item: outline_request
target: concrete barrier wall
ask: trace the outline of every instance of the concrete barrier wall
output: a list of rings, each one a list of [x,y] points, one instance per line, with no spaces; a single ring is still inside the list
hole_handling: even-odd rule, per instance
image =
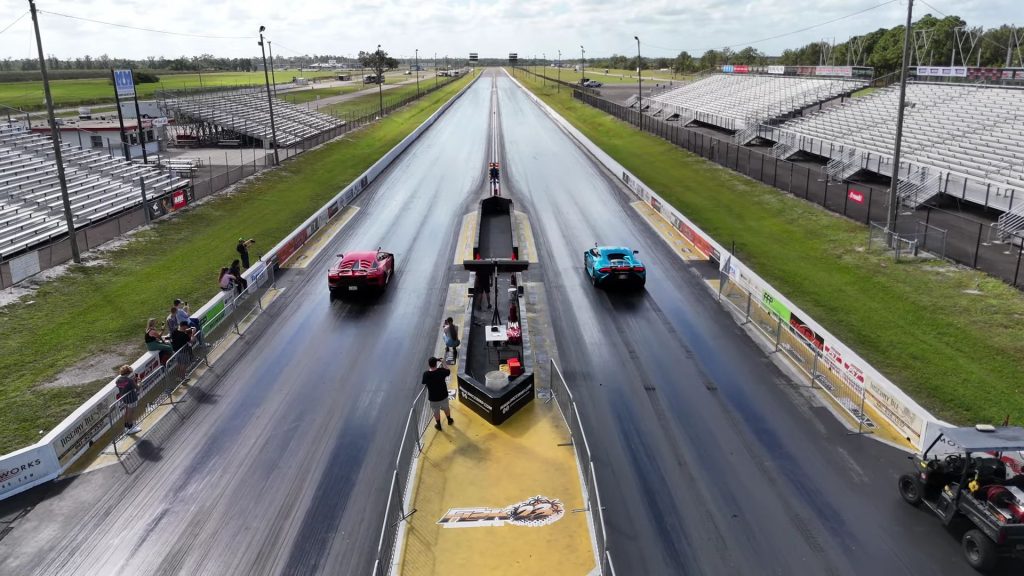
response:
[[[0,457],[0,500],[57,477],[83,455],[94,444],[104,438],[110,428],[109,407],[116,399],[116,387],[113,379],[35,444]],[[269,280],[269,267],[281,264],[382,173],[460,97],[474,84],[475,78],[383,157],[242,274],[251,286],[258,287]],[[191,317],[197,319],[205,333],[215,329],[231,311],[234,301],[233,294],[221,291],[192,313]],[[141,386],[145,387],[146,377],[161,369],[158,352],[147,352],[132,365]],[[63,241],[39,251],[40,258],[70,260],[69,242]],[[143,217],[139,209],[124,218]],[[144,388],[139,394],[141,403],[148,393]],[[85,231],[79,231],[79,240],[84,243]],[[3,270],[9,275],[9,266],[5,261]]]
[[[707,257],[718,262],[722,278],[738,283],[751,293],[761,297],[763,301],[777,301],[801,318],[805,324],[824,339],[823,359],[831,370],[853,386],[866,390],[866,401],[917,448],[922,448],[925,438],[926,426],[937,419],[816,321],[744,264],[739,259],[654,192],[627,169],[591,141],[558,113],[511,77],[542,110],[604,167],[619,178],[633,194],[656,210],[685,236]]]

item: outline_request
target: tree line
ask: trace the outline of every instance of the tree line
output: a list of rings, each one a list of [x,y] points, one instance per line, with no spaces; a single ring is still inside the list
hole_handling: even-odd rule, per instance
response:
[[[682,74],[711,69],[724,64],[743,65],[799,65],[872,66],[877,76],[895,72],[901,63],[905,25],[884,28],[837,43],[822,41],[809,43],[799,48],[784,50],[781,55],[769,56],[751,46],[735,51],[728,47],[718,50],[708,50],[698,57],[682,50],[675,58],[641,58],[618,55],[588,60],[590,64],[600,67],[635,70],[638,66],[642,69],[666,69]],[[1024,29],[1016,31],[1009,25],[986,29],[970,26],[959,16],[936,17],[928,13],[913,23],[912,30],[910,66],[979,66],[983,67],[1024,66],[1024,47],[1017,44],[1024,36]]]

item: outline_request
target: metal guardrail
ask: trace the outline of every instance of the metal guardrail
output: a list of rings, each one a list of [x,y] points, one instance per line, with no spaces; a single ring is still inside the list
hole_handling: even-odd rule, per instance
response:
[[[594,464],[592,460],[590,447],[583,429],[578,409],[567,383],[563,375],[554,360],[550,359],[551,396],[548,401],[554,399],[559,410],[565,421],[570,432],[570,438],[564,445],[574,445],[577,463],[584,480],[586,507],[582,511],[591,512],[594,526],[594,532],[601,572],[605,576],[615,576],[615,571],[613,565],[611,552],[608,545],[606,524],[604,518],[604,507],[601,500]]]
[[[410,508],[406,500],[413,478],[413,464],[415,457],[423,451],[422,437],[429,424],[431,417],[426,398],[425,389],[421,388],[414,400],[409,412],[396,459],[372,573],[375,576],[386,576],[391,573],[396,555],[398,536],[401,524],[416,512],[416,508]]]
[[[187,402],[185,397],[175,398],[177,393],[201,365],[212,366],[209,357],[210,351],[218,346],[231,333],[242,335],[242,328],[249,319],[263,310],[262,298],[265,293],[276,285],[274,266],[267,266],[267,277],[249,284],[246,289],[232,298],[230,304],[214,316],[206,320],[206,325],[189,345],[172,354],[164,364],[139,382],[138,403],[133,415],[136,424],[141,423],[163,406]],[[108,407],[107,417],[110,428],[115,431],[112,443],[115,454],[119,459],[122,455],[117,443],[125,437],[122,428],[127,407],[122,399],[118,399]]]

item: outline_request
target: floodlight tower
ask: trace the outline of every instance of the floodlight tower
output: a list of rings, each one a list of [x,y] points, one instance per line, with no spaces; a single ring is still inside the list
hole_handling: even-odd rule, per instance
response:
[[[273,108],[273,101],[271,93],[270,81],[267,61],[266,50],[264,46],[264,40],[263,33],[266,27],[261,25],[259,28],[259,35],[260,39],[258,44],[261,48],[262,58],[264,67],[265,83],[267,91],[267,95],[272,133],[272,143],[274,154],[274,162],[275,166],[280,163],[278,148],[278,143],[276,135],[276,127]]]

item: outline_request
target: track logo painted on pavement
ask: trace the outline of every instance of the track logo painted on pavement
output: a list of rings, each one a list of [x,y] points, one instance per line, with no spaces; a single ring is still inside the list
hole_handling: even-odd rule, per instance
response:
[[[538,495],[522,502],[516,503],[504,508],[451,508],[437,523],[447,528],[466,527],[495,527],[507,524],[534,527],[552,524],[564,516],[565,508],[560,500]]]

